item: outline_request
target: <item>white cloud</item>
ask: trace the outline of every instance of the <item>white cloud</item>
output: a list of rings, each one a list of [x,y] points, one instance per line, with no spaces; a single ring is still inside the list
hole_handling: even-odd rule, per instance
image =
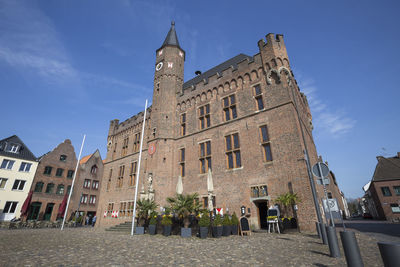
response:
[[[345,134],[349,132],[355,125],[356,121],[349,116],[347,114],[344,110],[332,110],[331,106],[320,98],[317,93],[318,89],[316,85],[314,80],[309,78],[304,77],[301,71],[296,70],[296,76],[300,89],[304,92],[307,97],[309,103],[313,118],[313,123],[315,130],[330,134],[331,136],[336,138]]]

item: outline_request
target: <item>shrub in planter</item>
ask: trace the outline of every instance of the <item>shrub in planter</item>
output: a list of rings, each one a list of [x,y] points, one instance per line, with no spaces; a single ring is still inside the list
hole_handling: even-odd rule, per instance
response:
[[[169,214],[169,212],[165,212],[167,213],[163,215],[161,221],[162,226],[163,224],[163,234],[164,236],[168,236],[171,235],[172,221],[172,215]]]
[[[283,229],[287,229],[291,228],[291,224],[290,219],[292,218],[286,218],[286,217],[282,219],[282,221]]]
[[[154,213],[150,216],[149,227],[149,234],[151,235],[155,235],[156,233],[157,218],[157,214],[155,213]]]
[[[238,233],[238,229],[239,221],[237,216],[235,212],[234,212],[231,219],[231,231],[232,235],[237,235]]]
[[[216,215],[214,221],[213,220],[213,225],[212,229],[213,235],[214,237],[218,238],[222,236],[223,227],[222,226],[222,219],[220,215]]]
[[[210,224],[210,219],[209,215],[207,211],[204,211],[199,221],[200,231],[200,238],[206,238],[208,235],[208,231]]]
[[[228,215],[226,215],[228,214],[224,215],[223,222],[222,221],[223,227],[223,236],[229,236],[231,232],[231,221]]]

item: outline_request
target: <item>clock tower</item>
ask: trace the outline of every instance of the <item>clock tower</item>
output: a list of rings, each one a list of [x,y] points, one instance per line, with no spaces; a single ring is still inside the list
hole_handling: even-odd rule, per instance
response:
[[[151,139],[166,139],[173,138],[174,128],[177,120],[176,116],[177,96],[181,94],[182,92],[184,69],[185,54],[184,50],[180,47],[175,29],[175,23],[171,22],[171,27],[161,47],[156,52],[156,59],[155,66],[153,98],[152,109],[152,130]]]

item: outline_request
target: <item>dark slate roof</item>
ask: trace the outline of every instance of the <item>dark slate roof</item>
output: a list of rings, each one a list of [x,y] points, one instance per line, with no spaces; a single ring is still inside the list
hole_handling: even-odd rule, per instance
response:
[[[375,181],[396,180],[400,180],[400,159],[398,156],[389,158],[384,158],[386,157],[379,156],[378,158],[377,156],[378,162],[372,180],[372,181],[377,182]]]
[[[176,46],[180,48],[177,36],[175,29],[175,24],[172,20],[171,25],[171,27],[162,46],[163,47],[169,45]]]
[[[18,136],[14,135],[13,136],[0,140],[0,155],[12,158],[25,159],[25,160],[36,161],[37,159],[34,155],[22,141]],[[16,144],[20,146],[18,151],[17,153],[9,152],[6,151],[7,146],[11,144]]]
[[[190,88],[193,85],[195,85],[205,79],[206,83],[208,83],[208,78],[218,73],[221,74],[223,70],[225,70],[231,67],[233,67],[233,69],[237,69],[237,64],[242,61],[245,60],[253,61],[253,58],[247,55],[243,54],[240,54],[234,57],[203,73],[195,77],[188,81],[183,84],[183,90]]]

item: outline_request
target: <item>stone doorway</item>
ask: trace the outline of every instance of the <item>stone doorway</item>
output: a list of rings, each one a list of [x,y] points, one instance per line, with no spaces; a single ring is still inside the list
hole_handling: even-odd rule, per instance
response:
[[[258,209],[259,224],[261,229],[267,229],[268,227],[267,220],[268,202],[267,200],[261,200],[263,201],[258,201],[255,203]]]

